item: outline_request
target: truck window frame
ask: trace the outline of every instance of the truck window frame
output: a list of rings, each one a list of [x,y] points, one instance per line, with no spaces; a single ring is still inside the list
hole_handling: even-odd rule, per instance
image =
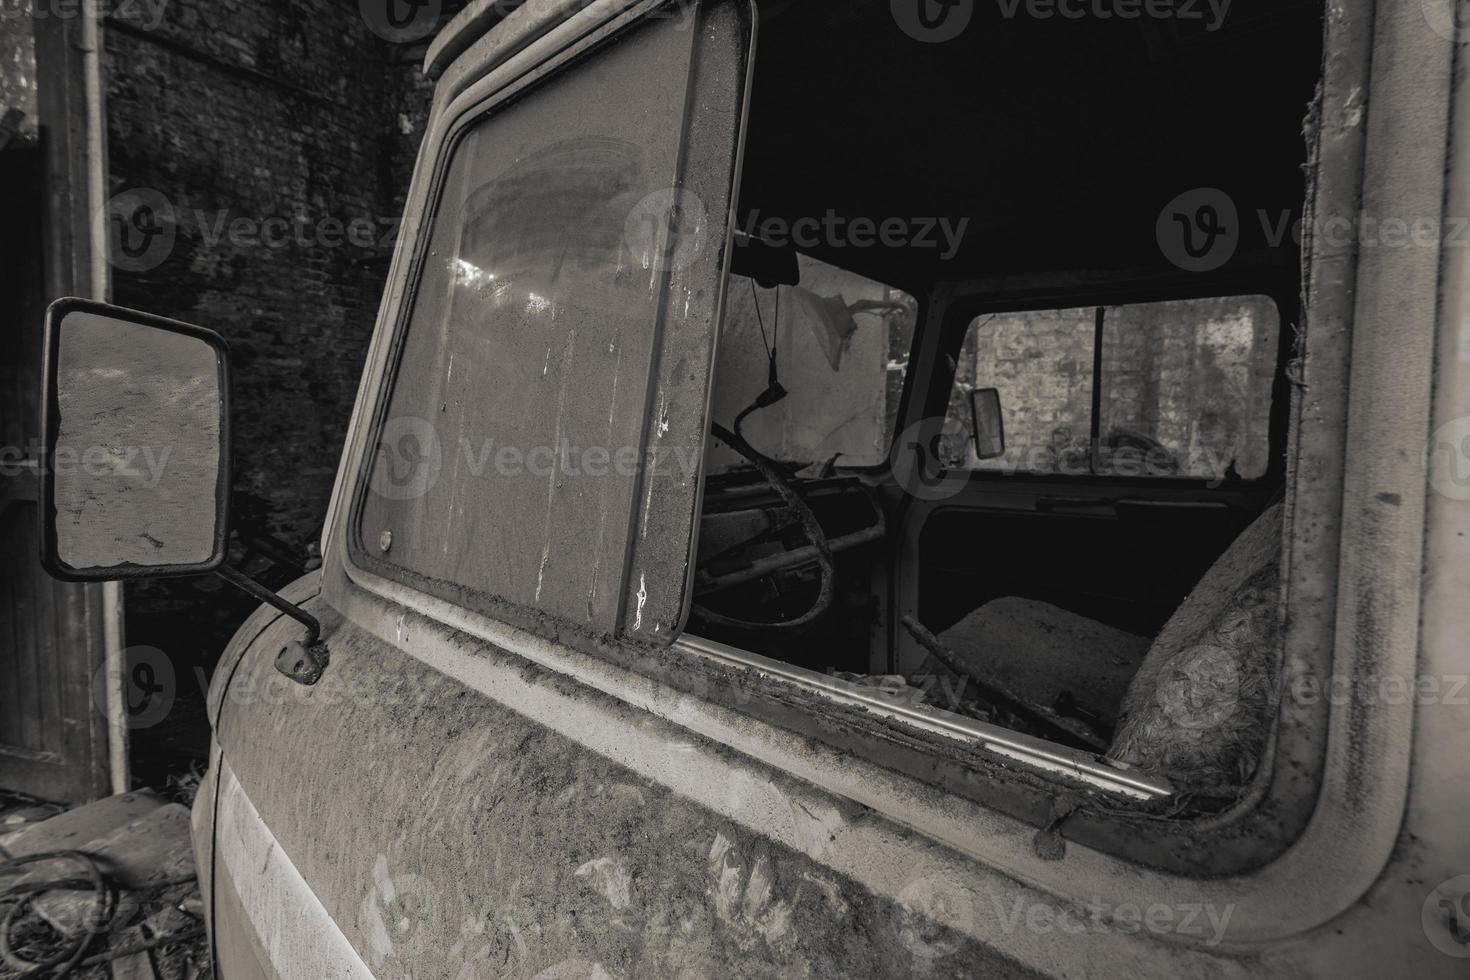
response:
[[[1160,840],[1171,848],[1162,865],[1192,873],[1222,873],[1239,865],[1231,854],[1222,859],[1203,844],[1211,835],[1194,838],[1189,820],[1163,824],[1142,811],[1128,813],[1128,802],[1166,799],[1172,792],[1167,782],[1116,769],[1080,751],[946,711],[897,705],[865,688],[686,632],[674,648],[716,666],[703,680],[708,695],[772,723],[806,733],[900,771],[929,773],[929,781],[945,791],[1044,827],[1053,801],[1058,793],[1079,792],[1078,781],[1115,800],[1115,813],[1085,807],[1068,820],[1068,836],[1138,864],[1157,865]],[[925,414],[944,416],[955,375],[942,369],[953,362],[975,317],[990,312],[1239,295],[1265,295],[1275,303],[1282,322],[1278,330],[1278,364],[1292,353],[1293,321],[1280,277],[1253,276],[1244,281],[1216,283],[1183,280],[1161,283],[1123,282],[1112,287],[1033,292],[1024,300],[990,283],[959,284],[920,295],[921,320],[910,356],[898,423],[900,429],[917,424]],[[1283,372],[1277,372],[1272,383],[1271,464],[1265,474],[1222,491],[1208,491],[1209,478],[1112,477],[1016,474],[970,471],[969,480],[1088,482],[1116,486],[1128,482],[1150,489],[1165,487],[1262,497],[1283,474],[1293,392]],[[796,686],[814,699],[795,709],[787,697],[753,696],[741,686],[753,671],[763,684]],[[1283,850],[1290,841],[1262,838],[1251,842],[1248,866],[1264,861],[1278,843]],[[1263,761],[1251,784],[1249,803],[1254,803],[1271,766]],[[989,762],[956,756],[955,739],[973,754],[989,755]],[[939,355],[921,354],[926,340],[940,339]],[[904,728],[909,739],[894,739],[883,723]],[[926,338],[922,312],[931,305],[935,313]],[[1203,827],[1228,818],[1222,815],[1193,821]],[[676,686],[690,690],[689,681],[670,680]],[[852,716],[859,711],[869,716],[860,722]]]
[[[1112,804],[1083,806],[1067,819],[1067,838],[1138,865],[1193,876],[1240,874],[1260,868],[1286,852],[1305,827],[1318,797],[1320,759],[1305,779],[1289,772],[1284,760],[1312,755],[1326,719],[1325,704],[1294,712],[1289,730],[1284,704],[1283,733],[1272,739],[1241,800],[1223,813],[1192,819],[1162,821],[1151,813],[1129,809],[1128,799],[1165,798],[1167,781],[1140,780],[1065,747],[945,712],[896,710],[857,686],[683,632],[673,648],[697,661],[691,673],[669,664],[656,671],[660,680],[684,691],[695,691],[772,724],[807,735],[900,772],[917,772],[938,789],[1044,828],[1057,795],[1082,792],[1077,779],[1112,798]],[[922,368],[958,353],[972,319],[989,312],[1239,295],[1271,297],[1281,315],[1277,356],[1346,355],[1342,337],[1316,336],[1316,344],[1292,327],[1301,322],[1300,299],[1280,272],[1245,259],[1213,277],[1153,273],[1115,274],[1112,282],[1081,276],[1084,286],[1063,289],[1031,282],[945,282],[919,294],[919,316],[899,410],[900,432],[927,417],[944,418],[954,373]],[[1301,406],[1284,371],[1273,378],[1269,464],[1264,475],[1210,492],[1263,498],[1287,478],[1291,419]],[[971,481],[1067,483],[1201,491],[1212,481],[1205,478],[1113,477],[992,473],[978,470],[969,473]],[[1283,661],[1299,652],[1305,640],[1298,635],[1283,641]],[[802,701],[776,692],[781,686],[793,687],[812,700]],[[962,738],[973,757],[956,754],[955,738]],[[1282,544],[1289,552],[1301,537],[1300,528]],[[1284,614],[1291,614],[1293,591],[1283,597]],[[1222,839],[1223,827],[1239,828],[1241,833]],[[620,657],[631,669],[648,672],[643,665]],[[1269,813],[1260,805],[1269,799],[1276,807]],[[1295,487],[1287,485],[1288,499],[1294,501]],[[896,738],[889,725],[904,731]]]
[[[466,135],[527,94],[558,83],[559,78],[636,31],[651,28],[659,18],[686,15],[673,0],[645,0],[620,11],[609,20],[595,10],[572,16],[568,26],[583,17],[597,26],[509,84],[455,111],[433,153],[418,164],[432,166],[425,209],[413,236],[395,260],[407,263],[407,283],[388,338],[388,361],[370,423],[374,446],[390,411],[420,282],[425,271],[432,230],[442,211],[445,178]],[[423,575],[373,554],[362,520],[375,458],[371,451],[360,462],[354,474],[346,552],[355,566],[397,584],[528,630],[550,635],[584,649],[595,648],[608,635],[553,614],[465,586],[429,582]],[[712,365],[717,322],[723,313],[726,258],[734,225],[727,213],[724,239],[713,238],[704,245],[719,284],[707,339],[687,337],[693,331],[668,331],[661,324],[672,301],[668,291],[669,271],[659,270],[664,286],[657,304],[659,321],[651,342],[652,365],[647,369],[649,390],[655,395],[670,388],[667,377],[684,351],[673,349],[675,343],[705,345]],[[685,186],[708,202],[721,200],[710,188],[719,186],[718,163],[711,170],[709,158],[721,141],[716,133],[704,133],[686,91],[675,152],[681,179],[690,178]],[[668,502],[650,486],[657,474],[644,466],[635,482],[635,495],[643,503],[636,516],[647,524],[675,524],[679,521],[680,493]],[[623,576],[612,581],[617,619],[613,635],[624,635],[638,624],[628,625],[633,605],[642,620],[642,582],[631,573],[632,556],[625,554]],[[665,634],[663,642],[672,642],[675,620],[682,626],[678,605],[693,583],[692,557],[680,591],[670,575],[658,619],[651,613],[649,627]],[[755,30],[753,6],[747,11],[740,0],[728,0],[729,15],[740,19],[747,70]],[[699,50],[708,40],[681,34],[694,49],[685,86],[692,92],[706,67]],[[639,421],[644,454],[655,452],[658,435],[668,428],[646,418]],[[736,139],[727,194],[732,199],[738,191],[739,143]],[[687,491],[682,494],[697,511],[699,493]],[[740,91],[742,111],[749,94],[748,76]]]
[[[1325,472],[1287,487],[1298,514],[1292,549],[1291,587],[1309,593],[1292,615],[1303,619],[1289,627],[1287,659],[1301,655],[1300,673],[1330,676],[1336,650],[1334,631],[1339,581],[1336,538],[1324,542],[1321,528],[1337,531],[1343,522],[1342,460],[1329,454],[1349,432],[1347,379],[1369,386],[1390,376],[1392,356],[1381,364],[1353,358],[1356,297],[1350,285],[1359,266],[1375,262],[1356,247],[1311,255],[1310,307],[1316,329],[1307,336],[1303,348],[1322,360],[1319,369],[1339,384],[1313,412],[1313,429],[1296,432],[1292,450],[1330,461]],[[1324,780],[1328,719],[1326,708],[1291,711],[1284,705],[1272,766],[1262,765],[1255,794],[1222,818],[1155,832],[1157,825],[1106,815],[1079,814],[1067,822],[1067,838],[1121,860],[1192,877],[1255,873],[1288,851],[1312,817]],[[896,773],[911,772],[953,796],[970,798],[984,808],[1044,825],[1056,785],[1001,762],[981,769],[960,766],[908,738],[888,740],[862,757]],[[367,376],[344,467],[329,524],[331,547],[340,555],[336,575],[380,598],[453,623],[462,618],[444,615],[443,603],[417,603],[393,583],[374,583],[341,544],[353,479],[364,458],[361,427],[371,425],[369,397],[381,376]],[[1316,158],[1314,193],[1307,203],[1322,208],[1356,200],[1363,187],[1396,189],[1394,168],[1378,157],[1379,171],[1369,167],[1366,135],[1361,128],[1344,143]],[[1345,54],[1338,63],[1329,59],[1324,83],[1330,104],[1342,104],[1350,91],[1397,91],[1409,82],[1371,77],[1372,18],[1355,4],[1352,21],[1327,25],[1329,49]],[[714,702],[721,701],[707,663],[691,662],[650,668],[645,649],[599,646],[598,659]],[[818,717],[800,707],[759,699],[737,710],[828,742],[834,730],[851,739],[851,720],[829,710]],[[936,344],[953,295],[922,308],[915,345]],[[1227,826],[1236,837],[1254,836],[1208,867],[1202,867],[1191,852],[1213,849]],[[1130,842],[1144,830],[1169,845],[1163,855],[1135,860]],[[1367,303],[1383,303],[1405,284],[1376,282]],[[610,690],[618,684],[593,667],[586,681]],[[1399,781],[1395,775],[1373,772],[1370,781],[1393,789]],[[381,370],[381,324],[369,370]],[[818,773],[793,768],[794,773],[827,786]],[[1258,804],[1269,797],[1278,807],[1264,814]],[[1320,528],[1309,535],[1301,527],[1310,520]],[[1384,427],[1362,426],[1381,439]],[[914,395],[906,384],[903,413]],[[1342,767],[1341,744],[1333,764]],[[329,582],[328,591],[342,588],[341,582]],[[681,638],[674,649],[690,649]],[[1298,397],[1292,412],[1303,411]]]

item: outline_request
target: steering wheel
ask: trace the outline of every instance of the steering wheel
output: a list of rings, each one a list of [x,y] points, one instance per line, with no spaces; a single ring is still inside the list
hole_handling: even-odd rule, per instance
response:
[[[817,552],[816,558],[820,569],[820,587],[813,604],[801,615],[793,619],[776,622],[761,622],[741,619],[714,612],[697,604],[692,607],[693,614],[709,625],[746,630],[791,629],[808,625],[826,612],[831,605],[834,593],[835,569],[829,542],[814,513],[790,483],[769,460],[752,447],[742,436],[715,423],[711,427],[712,434],[753,465],[767,483],[777,492],[796,515],[805,535]],[[795,564],[804,564],[810,558],[804,558]]]

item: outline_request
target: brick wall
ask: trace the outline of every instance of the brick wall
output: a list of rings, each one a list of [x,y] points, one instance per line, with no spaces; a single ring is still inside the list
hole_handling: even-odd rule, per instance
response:
[[[430,87],[420,74],[423,45],[398,45],[375,35],[359,13],[357,0],[171,0],[117,6],[105,25],[114,302],[212,328],[228,339],[233,355],[234,468],[232,561],[275,588],[302,573],[322,527],[414,160],[426,120]],[[209,577],[131,585],[127,599],[129,645],[162,648],[174,664],[180,696],[189,695],[255,602]],[[185,754],[197,750],[187,716],[178,720]],[[123,234],[144,247],[138,255],[120,250]],[[136,733],[155,742],[168,735]]]
[[[303,548],[318,532],[381,291],[403,192],[400,179],[417,148],[422,100],[412,79],[418,68],[367,29],[352,3],[318,0],[284,3],[171,0],[153,25],[146,5],[129,5],[137,22],[112,20],[106,34],[111,192],[147,190],[163,195],[175,241],[166,256],[119,263],[114,273],[114,300],[216,329],[231,343],[235,370],[235,502],[240,530]]]
[[[1176,453],[1187,473],[1221,475],[1230,463],[1241,476],[1259,476],[1266,470],[1269,439],[1269,405],[1277,351],[1277,315],[1266,300],[1243,298],[1132,306],[1110,311],[1103,347],[1103,379],[1102,432],[1125,429],[1155,438]]]
[[[35,55],[28,0],[11,0],[0,7],[0,115],[12,107],[25,113],[26,118],[12,138],[18,144],[34,144],[36,140],[36,78]]]

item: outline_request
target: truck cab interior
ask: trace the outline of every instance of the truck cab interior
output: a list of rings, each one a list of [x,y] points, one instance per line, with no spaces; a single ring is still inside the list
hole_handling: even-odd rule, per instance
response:
[[[937,44],[896,31],[888,5],[762,2],[732,263],[718,352],[690,632],[743,651],[891,691],[924,705],[1089,751],[1117,766],[1153,772],[1198,800],[1232,801],[1250,778],[1269,732],[1279,636],[1279,571],[1295,334],[1300,304],[1308,121],[1321,68],[1320,3],[1237,0],[1219,20],[1201,3],[1198,18],[1032,15],[1026,6],[978,5],[960,35]]]

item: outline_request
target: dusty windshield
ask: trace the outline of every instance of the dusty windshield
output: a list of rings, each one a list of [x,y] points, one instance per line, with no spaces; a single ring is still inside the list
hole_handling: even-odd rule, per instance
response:
[[[784,462],[860,467],[882,465],[892,442],[917,307],[915,299],[903,291],[802,255],[798,257],[800,284],[764,288],[745,276],[731,274],[717,361],[711,415],[715,422],[730,427],[770,386],[772,356],[784,397],[743,417],[741,434],[761,453]],[[711,470],[720,473],[746,464],[724,445],[713,444]]]

